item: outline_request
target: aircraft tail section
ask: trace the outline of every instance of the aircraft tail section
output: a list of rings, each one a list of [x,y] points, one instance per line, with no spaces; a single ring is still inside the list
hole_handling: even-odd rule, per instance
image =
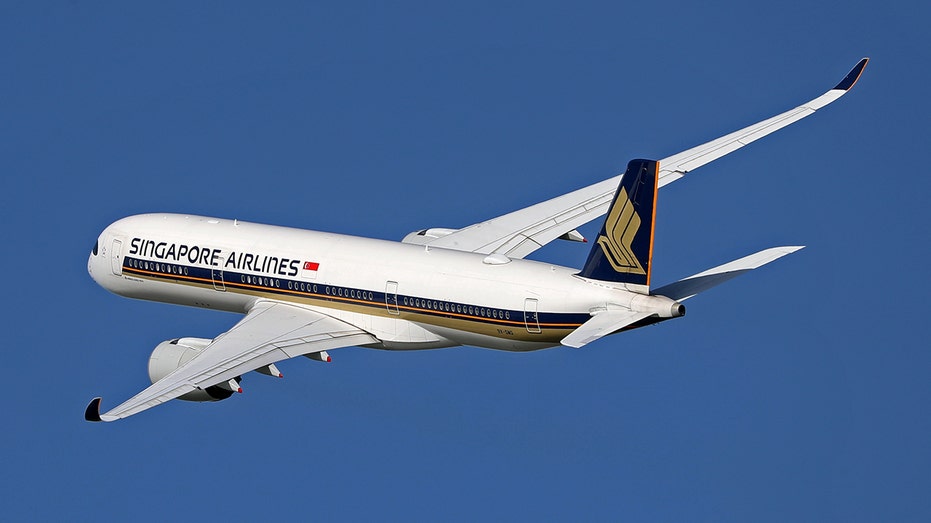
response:
[[[656,289],[649,295],[636,296],[625,308],[618,308],[592,312],[592,317],[560,341],[562,345],[578,348],[607,335],[629,328],[634,328],[639,325],[650,324],[685,315],[685,307],[681,302],[744,273],[760,267],[803,248],[802,246],[787,246],[767,249],[721,265]]]
[[[659,165],[658,161],[639,159],[630,161],[617,190],[600,233],[579,276],[602,281],[630,284],[632,290],[641,290],[646,295],[649,291]]]

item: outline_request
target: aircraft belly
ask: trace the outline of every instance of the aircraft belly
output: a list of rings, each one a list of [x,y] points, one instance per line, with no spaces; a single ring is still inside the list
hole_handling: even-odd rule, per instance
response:
[[[526,352],[548,348],[560,345],[558,339],[554,341],[548,336],[525,337],[516,335],[508,337],[502,337],[474,332],[453,329],[435,325],[426,325],[428,329],[438,335],[453,341],[458,345],[462,345],[514,352]]]
[[[312,307],[312,309],[350,324],[375,336],[382,343],[375,347],[392,350],[416,350],[451,347],[460,344],[435,333],[414,322],[404,319],[349,311],[325,307]]]

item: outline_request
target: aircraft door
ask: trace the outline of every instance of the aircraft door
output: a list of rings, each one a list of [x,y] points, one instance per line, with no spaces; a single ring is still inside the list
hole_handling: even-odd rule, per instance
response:
[[[211,275],[214,288],[218,291],[224,292],[226,289],[225,285],[224,272],[221,267],[215,266],[211,266]],[[221,252],[217,259],[221,259],[220,260],[224,259]]]
[[[388,312],[393,315],[399,315],[397,291],[398,287],[398,283],[394,281],[388,281],[386,284],[385,301]]]
[[[525,325],[528,332],[533,333],[540,333],[541,331],[538,314],[538,300],[533,298],[527,298],[525,301],[525,309],[524,313]]]
[[[211,268],[212,279],[215,290],[222,292],[226,290],[224,277],[223,270],[215,267]]]
[[[122,254],[121,256],[122,241],[117,239],[113,239],[111,247],[110,257],[111,263],[111,270],[113,274],[118,276],[122,274]]]

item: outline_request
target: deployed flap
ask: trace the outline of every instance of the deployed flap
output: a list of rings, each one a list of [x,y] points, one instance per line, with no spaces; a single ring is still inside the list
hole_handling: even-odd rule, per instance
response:
[[[429,242],[431,246],[488,254],[497,253],[513,258],[522,258],[557,238],[605,214],[622,177],[616,176],[552,199],[454,231]],[[844,95],[856,82],[869,60],[865,57],[831,90],[791,110],[706,143],[660,160],[659,187],[682,178],[686,173],[734,151],[758,139],[810,115]]]
[[[226,382],[245,373],[291,357],[341,347],[373,343],[377,341],[373,336],[349,324],[325,315],[297,306],[280,302],[262,300],[256,303],[241,321],[228,331],[220,335],[192,360],[125,402],[104,414],[99,414],[99,398],[91,402],[84,417],[90,421],[110,421],[127,417],[193,391]]]
[[[804,248],[803,246],[788,246],[767,249],[705,271],[679,281],[654,290],[653,295],[664,296],[677,301],[683,301],[698,294],[744,273],[769,263],[775,260]]]
[[[578,348],[653,315],[649,312],[639,312],[610,310],[598,313],[560,341],[562,345],[571,347]]]

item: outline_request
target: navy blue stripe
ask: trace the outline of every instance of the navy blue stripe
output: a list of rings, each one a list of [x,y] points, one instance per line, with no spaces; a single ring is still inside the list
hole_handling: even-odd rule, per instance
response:
[[[268,293],[369,307],[388,312],[387,294],[383,291],[335,286],[311,281],[279,277],[272,277],[171,263],[156,262],[132,257],[124,257],[123,273],[166,281],[191,282],[210,287],[220,284],[219,278],[215,283],[214,274],[221,278],[226,289],[257,290]],[[491,308],[468,304],[429,299],[423,297],[397,294],[397,304],[398,310],[437,317],[475,321],[502,326],[525,327],[525,311]],[[540,327],[561,329],[577,327],[589,319],[590,315],[586,313],[566,313],[538,312]]]

